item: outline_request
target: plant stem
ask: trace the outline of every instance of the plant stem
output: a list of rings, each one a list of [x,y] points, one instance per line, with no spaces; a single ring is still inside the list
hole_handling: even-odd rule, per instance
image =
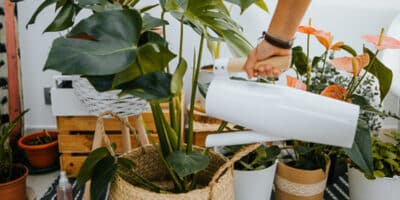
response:
[[[194,76],[192,82],[191,97],[190,101],[189,120],[189,131],[188,136],[187,147],[186,151],[189,152],[193,151],[192,150],[193,136],[193,120],[194,108],[196,93],[198,76],[201,63],[203,47],[204,39],[204,33],[201,34],[200,45],[198,55],[197,64],[193,70],[195,70]]]
[[[178,135],[177,143],[178,147],[178,150],[181,150],[182,146],[182,134],[181,132],[182,122],[183,124],[181,116],[182,112],[181,105],[181,99],[180,95],[178,96],[177,96],[175,100],[176,100],[177,109],[176,114],[177,121],[178,126],[175,128],[176,132]]]
[[[307,34],[307,49],[306,53],[307,65],[307,74],[306,81],[307,89],[309,88],[310,84],[311,74],[312,68],[309,63],[309,59],[310,43],[310,34]]]
[[[361,78],[353,88],[352,87],[350,92],[349,90],[348,96],[350,96],[354,93],[356,89],[360,84],[363,80],[369,71],[370,68],[375,61],[379,52],[379,50],[376,50],[375,54],[374,55],[374,56],[371,61],[368,65],[369,66],[365,67],[365,72]]]
[[[157,133],[159,139],[160,145],[161,150],[162,148],[162,154],[159,154],[163,156],[168,156],[172,151],[171,147],[164,131],[164,127],[160,118],[157,106],[155,105],[158,103],[154,103],[150,102],[150,104],[152,112],[155,125],[156,125]]]
[[[327,49],[324,53],[324,57],[322,70],[320,78],[319,89],[318,87],[319,91],[318,93],[320,93],[322,89],[322,82],[324,74],[326,63],[328,51]]]
[[[165,41],[167,41],[166,36],[166,26],[164,22],[162,26],[163,30],[163,37]],[[161,20],[164,21],[165,15],[165,10],[163,9],[161,13]],[[169,66],[168,64],[166,68],[167,69],[167,73],[171,72],[170,71]]]
[[[228,123],[227,121],[222,121],[216,132],[216,133],[220,133],[224,130]]]

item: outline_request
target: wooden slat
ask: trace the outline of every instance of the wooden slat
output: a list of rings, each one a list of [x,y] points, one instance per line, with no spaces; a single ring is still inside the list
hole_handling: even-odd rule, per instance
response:
[[[92,143],[93,139],[93,135],[61,135],[61,133],[58,137],[59,147],[59,151],[62,153],[89,153],[91,150]],[[109,134],[108,137],[110,138],[111,142],[115,142],[117,146],[116,152],[120,153],[123,152],[122,145],[121,135],[119,134]],[[135,139],[135,136],[131,135],[131,140],[132,148],[136,148],[138,146]],[[150,137],[152,137],[157,143],[158,139],[156,134],[151,134]]]
[[[68,177],[75,177],[77,176],[81,166],[86,158],[86,156],[73,156],[69,154],[62,154],[60,157],[60,162],[61,170],[67,171],[66,172]]]
[[[61,131],[60,135],[64,133],[63,131],[91,131],[95,130],[97,118],[93,116],[57,116],[57,128]],[[104,119],[105,125],[106,130],[114,131],[121,130],[121,123],[116,119],[110,118]],[[156,132],[156,129],[151,112],[146,112],[142,114],[144,122],[145,122],[146,130]],[[129,122],[134,126],[134,121],[133,117],[129,117]],[[169,114],[165,110],[164,114],[167,119]]]

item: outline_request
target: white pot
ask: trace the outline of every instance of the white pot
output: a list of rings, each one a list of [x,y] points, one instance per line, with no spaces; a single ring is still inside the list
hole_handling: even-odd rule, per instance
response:
[[[353,200],[400,200],[400,177],[388,178],[378,178],[374,180],[369,180],[358,170],[354,168],[349,168],[349,179],[350,199]]]
[[[267,168],[259,170],[251,171],[234,170],[234,175],[235,197],[236,200],[269,200],[271,195],[273,184],[276,168],[276,161],[273,165]]]

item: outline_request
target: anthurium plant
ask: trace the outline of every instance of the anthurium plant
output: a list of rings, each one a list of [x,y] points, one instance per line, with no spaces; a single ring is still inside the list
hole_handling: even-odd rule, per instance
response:
[[[78,182],[82,184],[91,178],[92,199],[96,199],[106,188],[107,184],[116,173],[152,191],[182,193],[197,187],[197,173],[208,166],[209,160],[207,155],[193,149],[193,107],[204,43],[211,43],[215,35],[222,39],[236,56],[245,56],[252,47],[242,35],[241,28],[230,16],[225,4],[227,2],[240,6],[242,12],[253,3],[264,10],[268,9],[262,0],[241,1],[237,0],[229,0],[225,2],[221,0],[163,0],[151,5],[148,1],[130,0],[45,0],[38,8],[26,26],[33,24],[40,12],[51,5],[55,5],[57,15],[44,32],[55,32],[68,30],[66,34],[54,40],[43,70],[55,70],[67,75],[80,75],[88,79],[91,84],[99,91],[104,91],[117,89],[121,90],[121,95],[133,95],[147,100],[150,104],[158,134],[159,146],[154,146],[159,153],[167,168],[175,186],[173,190],[164,191],[131,170],[123,169],[134,169],[134,163],[116,157],[104,148],[96,150],[90,154],[84,164],[78,177]],[[183,78],[189,63],[182,56],[184,32],[184,26],[188,26],[194,29],[200,36],[198,51],[194,53],[192,83],[192,93],[190,101],[188,137],[186,142],[182,138],[184,130],[182,115],[181,102]],[[167,38],[166,30],[171,22],[165,20],[165,15],[172,15],[175,23],[180,23],[180,34],[179,52],[175,53],[170,50]],[[85,9],[93,12],[90,16],[80,21],[75,23],[75,16]],[[169,119],[163,116],[160,103],[169,102]],[[159,17],[150,15],[148,11],[158,6],[162,11]],[[162,35],[152,32],[152,29],[162,27]],[[170,68],[170,62],[176,58],[178,65]]]
[[[293,57],[292,62],[292,68],[296,73],[297,77],[288,76],[287,82],[289,86],[300,89],[305,90],[342,101],[359,105],[361,112],[358,123],[355,139],[352,148],[348,149],[342,149],[349,157],[353,163],[366,174],[373,176],[374,168],[372,153],[371,138],[371,130],[378,128],[373,126],[376,121],[370,119],[373,117],[392,117],[398,119],[400,118],[392,113],[380,110],[380,104],[387,94],[390,88],[392,79],[392,71],[385,66],[378,58],[378,55],[381,50],[389,48],[400,48],[400,41],[393,38],[384,36],[384,29],[378,36],[370,35],[365,35],[361,38],[367,42],[372,43],[375,47],[375,52],[364,46],[360,55],[351,47],[342,42],[333,42],[333,37],[331,33],[313,27],[310,20],[308,25],[299,27],[297,31],[306,34],[307,40],[306,51],[300,46],[294,47],[292,53]],[[314,36],[324,48],[324,52],[321,55],[310,58],[310,41]],[[341,50],[347,52],[350,56],[346,57],[334,58],[334,53]],[[331,151],[338,150],[333,147],[324,147],[324,151]],[[303,143],[302,147],[313,147],[316,145],[311,145],[307,143]],[[374,96],[378,96],[378,104],[374,104]]]

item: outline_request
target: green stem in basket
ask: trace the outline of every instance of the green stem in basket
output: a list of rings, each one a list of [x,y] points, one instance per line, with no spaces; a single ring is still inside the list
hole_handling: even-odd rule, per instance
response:
[[[161,121],[157,107],[158,103],[156,103],[150,102],[150,104],[152,112],[155,125],[157,130],[157,134],[159,139],[160,145],[160,147],[162,151],[162,156],[166,156],[170,154],[172,151],[172,149],[167,139],[166,135],[164,131],[164,128]]]
[[[144,178],[138,174],[131,170],[125,169],[123,168],[118,170],[118,174],[127,181],[131,183],[137,183],[153,192],[161,193],[165,193],[168,191],[164,191],[156,185],[151,182],[145,178]]]
[[[200,68],[202,56],[203,47],[204,39],[204,33],[202,33],[200,41],[200,47],[199,49],[197,63],[194,70],[195,70],[194,76],[192,82],[191,97],[190,101],[189,120],[189,129],[187,145],[187,152],[191,152],[192,151],[193,133],[193,122],[194,108],[197,85],[197,82]]]
[[[196,188],[198,180],[199,174],[199,172],[198,172],[194,174],[193,177],[191,185],[190,190],[194,190]],[[211,148],[205,148],[203,152],[203,154],[208,156],[210,149]]]
[[[164,22],[162,26],[163,33],[163,37],[166,42],[166,26]],[[161,13],[161,20],[164,21],[165,15],[165,10],[163,9]],[[168,64],[166,68],[168,74],[170,71],[169,66]]]
[[[175,128],[178,138],[177,144],[178,146],[178,150],[181,150],[182,148],[182,133],[181,126],[182,121],[181,116],[182,112],[181,105],[181,100],[180,96],[177,96],[176,98],[176,102],[177,108],[176,115],[178,127]]]
[[[216,132],[216,133],[220,133],[225,129],[228,124],[228,122],[226,121],[222,121]]]
[[[154,149],[159,153],[161,159],[166,167],[174,182],[174,183],[178,189],[178,191],[184,192],[182,191],[184,191],[184,187],[183,187],[181,182],[180,180],[170,165],[166,160],[164,156],[162,156],[162,154],[159,148],[155,145],[153,145]]]

